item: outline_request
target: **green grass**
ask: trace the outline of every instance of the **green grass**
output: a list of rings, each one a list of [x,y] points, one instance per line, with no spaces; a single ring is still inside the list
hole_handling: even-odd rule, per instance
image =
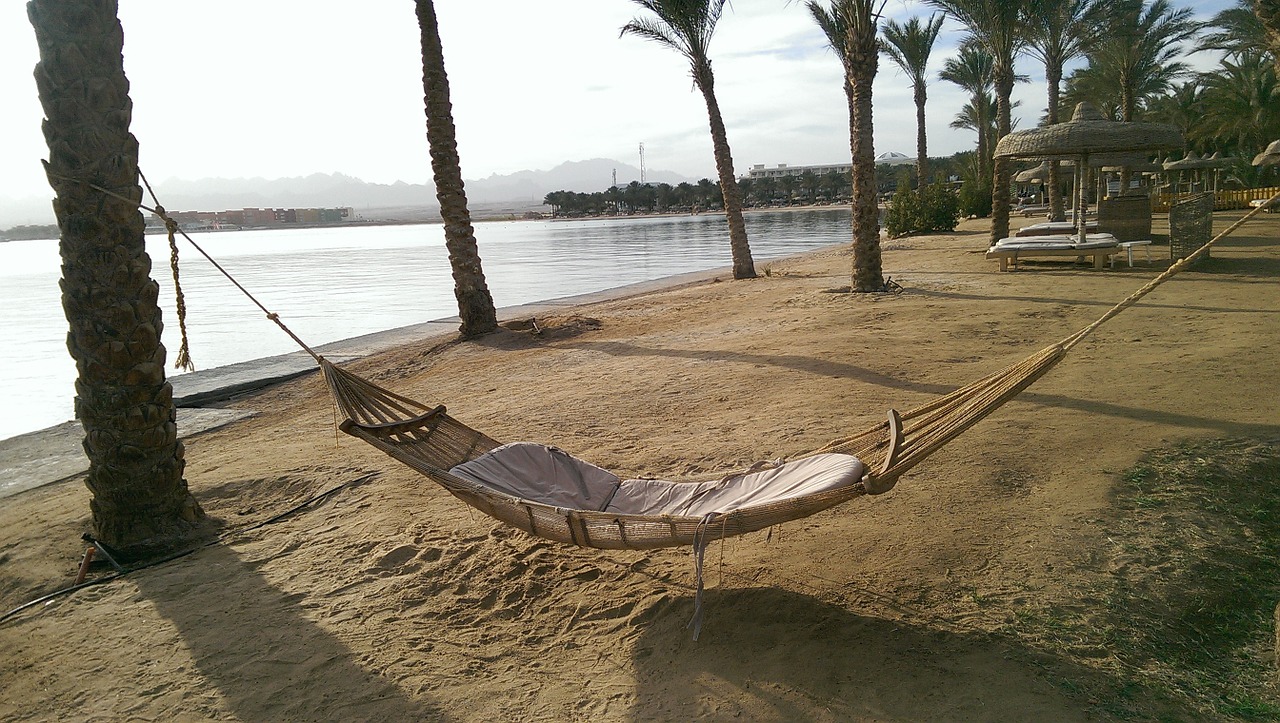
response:
[[[1092,691],[1105,714],[1122,718],[1151,718],[1151,712],[1142,709],[1140,690],[1215,720],[1280,721],[1280,703],[1274,684],[1274,610],[1280,598],[1280,441],[1213,440],[1153,452],[1120,477],[1115,500],[1116,518],[1104,521],[1105,536],[1117,543],[1103,564],[1116,570],[1081,592],[1083,602],[1015,613],[1010,633],[1067,660],[1087,661],[1106,670],[1112,682],[1108,691]]]

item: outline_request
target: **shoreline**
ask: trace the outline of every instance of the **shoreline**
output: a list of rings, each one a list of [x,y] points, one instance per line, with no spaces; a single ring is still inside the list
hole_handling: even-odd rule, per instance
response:
[[[314,360],[302,349],[168,377],[179,416],[179,439],[184,439],[253,416],[252,412],[233,413],[217,406],[320,371]],[[77,420],[71,419],[50,426],[0,439],[0,500],[83,474],[89,468],[80,446],[83,433]],[[587,293],[551,298],[497,309],[499,325],[585,305],[629,299],[717,281],[726,274],[733,274],[731,265],[678,274]],[[335,363],[348,363],[411,344],[436,344],[457,335],[460,318],[454,315],[330,342],[312,347],[318,354]],[[767,263],[788,262],[846,245],[842,243],[770,260]]]

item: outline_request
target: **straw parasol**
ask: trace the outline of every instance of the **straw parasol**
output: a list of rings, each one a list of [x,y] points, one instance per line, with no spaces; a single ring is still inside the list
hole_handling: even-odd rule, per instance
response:
[[[1077,105],[1070,121],[1039,128],[1013,132],[1000,139],[995,150],[996,157],[1021,158],[1066,158],[1077,159],[1081,168],[1088,168],[1091,155],[1133,152],[1148,152],[1184,146],[1184,138],[1177,128],[1171,125],[1145,122],[1118,122],[1106,120],[1090,103],[1084,102]],[[1085,207],[1082,174],[1076,174],[1076,222],[1079,241],[1085,242]]]
[[[1169,171],[1177,171],[1197,169],[1207,167],[1205,164],[1206,159],[1201,158],[1194,150],[1188,151],[1184,158],[1175,160],[1166,160],[1162,165],[1163,169]]]
[[[1038,166],[1022,171],[1014,176],[1014,180],[1018,183],[1044,183],[1048,178],[1049,168],[1048,161],[1043,161]],[[1064,166],[1061,170],[1062,173],[1069,174],[1073,172],[1072,168],[1068,166]]]
[[[1280,140],[1275,140],[1267,148],[1256,156],[1252,161],[1252,165],[1259,166],[1280,165]]]
[[[1224,157],[1215,151],[1212,155],[1200,156],[1193,151],[1189,151],[1184,159],[1174,160],[1169,160],[1163,163],[1164,170],[1169,171],[1219,170],[1228,166],[1236,160],[1232,157]],[[1215,173],[1213,180],[1213,189],[1217,188],[1217,174]]]

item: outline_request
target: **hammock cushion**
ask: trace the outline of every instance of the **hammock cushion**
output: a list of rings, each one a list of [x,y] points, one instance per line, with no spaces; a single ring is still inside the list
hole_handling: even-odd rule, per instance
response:
[[[855,456],[841,454],[818,454],[761,471],[731,476],[723,480],[697,483],[677,482],[654,479],[629,479],[622,482],[605,512],[630,515],[667,515],[687,517],[701,517],[710,513],[724,514],[743,508],[777,502],[850,486],[860,481],[864,473],[864,466]]]
[[[472,460],[453,467],[451,473],[515,497],[560,508],[602,511],[620,486],[620,478],[599,467],[578,459],[557,448],[533,443],[517,442],[500,446]]]
[[[694,483],[649,479],[622,480],[605,470],[569,455],[558,448],[524,442],[502,445],[470,461],[451,468],[451,473],[514,497],[559,508],[596,511],[624,515],[666,515],[698,518],[710,513],[726,513],[746,507],[770,503],[849,486],[860,481],[865,470],[858,458],[843,454],[819,454],[762,471],[733,475],[723,480]]]

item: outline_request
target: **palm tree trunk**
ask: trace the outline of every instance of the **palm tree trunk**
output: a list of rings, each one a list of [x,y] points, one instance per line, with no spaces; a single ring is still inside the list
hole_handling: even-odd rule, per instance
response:
[[[731,152],[727,137],[727,133],[714,92],[714,80],[709,61],[694,68],[695,81],[703,95],[707,107],[714,154],[719,179],[719,183],[729,231],[733,266],[734,279],[756,278],[756,274],[744,222],[740,192],[736,182]]]
[[[1135,94],[1131,88],[1126,88],[1122,93],[1122,116],[1121,120],[1125,122],[1131,122],[1135,120],[1137,100]],[[1120,174],[1118,196],[1127,195],[1133,174],[1131,169],[1127,166],[1122,166]]]
[[[978,127],[978,136],[977,145],[979,180],[984,183],[990,180],[991,149],[988,140],[988,120],[986,114],[986,107],[988,103],[988,97],[984,95],[975,95],[973,98],[976,120]]]
[[[917,157],[916,161],[917,181],[917,188],[921,188],[928,183],[928,167],[925,108],[926,104],[926,90],[922,87],[917,87],[914,93],[914,97],[916,108],[917,136]]]
[[[425,109],[432,168],[452,271],[461,321],[460,332],[465,339],[491,332],[497,328],[496,311],[485,279],[469,213],[456,145],[456,133],[452,116],[450,94],[436,17],[432,0],[415,0],[421,36]]]
[[[1065,220],[1065,206],[1061,190],[1061,183],[1060,162],[1055,159],[1048,162],[1048,192],[1049,216],[1050,220],[1060,222]],[[1060,100],[1061,69],[1056,67],[1046,67],[1046,74],[1048,93],[1047,121],[1049,125],[1054,125],[1060,122],[1060,114],[1059,110]]]
[[[866,53],[858,57],[852,66],[861,71],[848,82],[851,128],[850,137],[852,161],[852,210],[853,256],[852,290],[856,292],[877,292],[885,289],[879,234],[877,191],[875,180],[875,165],[872,112],[872,87],[877,61],[872,52],[869,61]]]
[[[143,218],[136,205],[91,188],[89,183],[131,199],[142,200],[137,171],[138,145],[128,128],[132,107],[122,59],[123,35],[114,0],[34,0],[27,6],[41,55],[35,75],[46,120],[43,128],[50,151],[46,172],[56,196],[54,208],[61,233],[60,250],[63,262],[62,303],[69,324],[68,347],[77,367],[75,410],[85,432],[83,447],[90,464],[87,480],[95,536],[132,560],[166,551],[191,533],[203,513],[185,482],[183,444],[178,440],[171,386],[165,376],[157,282],[150,278],[151,262],[145,250]]]
[[[1009,159],[1005,157],[996,157],[993,164],[992,214],[991,244],[1009,236],[1009,209],[1011,176]],[[1012,67],[1002,67],[995,70],[995,85],[997,93],[997,142],[1011,131],[1011,95],[1014,82],[1014,75]]]

